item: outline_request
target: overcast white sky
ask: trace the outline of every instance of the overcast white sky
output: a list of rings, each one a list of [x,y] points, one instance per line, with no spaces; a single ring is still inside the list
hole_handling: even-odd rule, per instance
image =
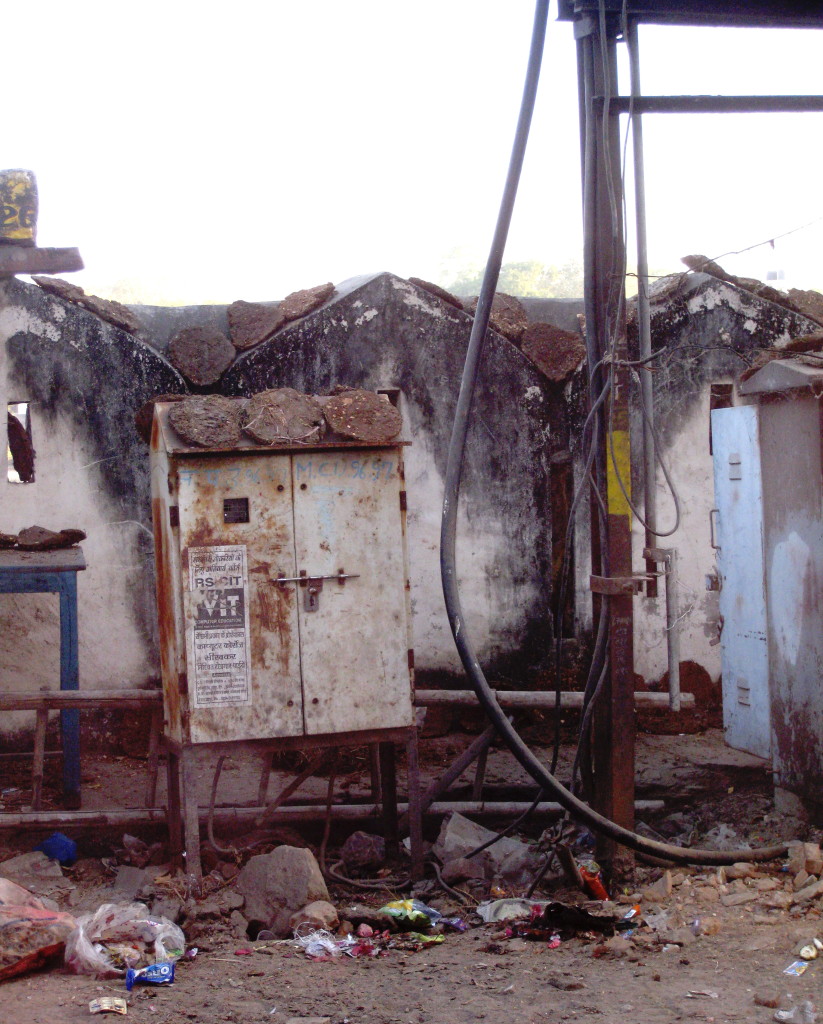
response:
[[[26,37],[4,47],[3,67],[7,104],[2,166],[33,168],[40,187],[39,245],[79,245],[88,269],[71,278],[99,295],[126,281],[135,300],[195,303],[279,298],[294,289],[383,269],[447,283],[455,262],[483,262],[491,238],[516,120],[533,15],[532,0],[271,0],[264,2],[44,0],[33,9]],[[650,266],[667,270],[686,252],[725,253],[817,221],[780,242],[723,264],[737,272],[759,275],[782,265],[794,285],[823,287],[823,200],[820,187],[822,114],[646,118]],[[553,3],[540,94],[506,259],[560,263],[581,250],[575,49],[570,24],[558,24]],[[820,93],[822,34],[814,31],[642,29],[640,38],[644,93]]]

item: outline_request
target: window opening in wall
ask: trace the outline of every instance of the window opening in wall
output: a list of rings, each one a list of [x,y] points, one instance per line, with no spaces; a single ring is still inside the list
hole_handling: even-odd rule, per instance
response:
[[[7,481],[13,483],[29,483],[35,481],[35,451],[32,441],[30,402],[11,402],[7,408]]]

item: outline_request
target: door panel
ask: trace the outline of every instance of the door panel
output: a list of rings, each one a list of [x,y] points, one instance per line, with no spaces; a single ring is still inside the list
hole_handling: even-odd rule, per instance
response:
[[[325,579],[316,597],[316,611],[305,608],[306,587],[301,587],[298,611],[303,681],[305,731],[310,734],[405,727],[413,722],[406,613],[406,576],[400,506],[399,454],[397,450],[366,452],[336,450],[293,456],[296,564],[310,576],[334,576],[341,569],[357,576],[341,584],[333,579]]]
[[[768,654],[763,541],[763,502],[759,444],[758,409],[754,405],[713,411],[712,416],[712,433],[717,520],[718,566],[721,582],[719,601],[723,623],[722,636],[722,676],[724,725],[728,744],[766,758],[770,756],[769,658]]]
[[[290,456],[272,455],[264,458],[222,457],[181,461],[178,476],[182,584],[189,672],[190,741],[199,742],[300,735],[303,725],[296,585],[276,585],[276,576],[295,577]]]

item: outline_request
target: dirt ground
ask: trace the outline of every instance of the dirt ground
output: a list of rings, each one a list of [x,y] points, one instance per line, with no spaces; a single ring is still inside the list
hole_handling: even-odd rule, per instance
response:
[[[142,1022],[272,1022],[284,1024],[294,1018],[328,1018],[334,1024],[446,1024],[507,1020],[515,1024],[541,1024],[558,1021],[624,1021],[654,1024],[682,1021],[772,1021],[777,1008],[790,1009],[805,1000],[822,1001],[823,962],[814,960],[800,978],[782,973],[796,958],[797,945],[823,933],[820,897],[796,903],[795,882],[784,861],[764,865],[751,878],[725,879],[719,872],[672,869],[670,895],[655,895],[645,890],[664,873],[660,867],[639,866],[634,880],[612,894],[613,904],[596,906],[621,915],[637,902],[647,923],[615,941],[591,934],[569,935],[554,949],[546,942],[507,937],[501,925],[476,925],[418,953],[392,948],[384,957],[313,962],[292,942],[252,942],[228,915],[213,910],[231,889],[231,879],[214,882],[214,890],[190,906],[188,940],[199,947],[195,959],[178,964],[174,985],[136,988],[127,995],[123,981],[69,975],[60,967],[0,984],[0,1022],[12,1024],[72,1024],[90,1019],[88,1001],[102,995],[129,996],[128,1021]],[[779,838],[819,841],[820,831],[774,814],[767,763],[725,747],[719,730],[692,736],[639,736],[637,763],[638,798],[664,800],[664,810],[644,818],[643,827],[676,842],[761,845]],[[50,893],[75,915],[114,899],[112,851],[121,844],[116,834],[77,835],[81,860],[65,871],[67,888]],[[140,805],[145,764],[130,758],[100,757],[84,767],[84,807]],[[258,788],[259,762],[233,756],[221,780],[218,802],[251,801]],[[423,742],[424,785],[472,739],[470,735],[456,734]],[[462,885],[464,902],[431,886],[421,896],[429,904],[471,920],[472,907],[486,895]],[[514,786],[527,780],[504,751],[494,748],[489,759],[487,782],[493,786]],[[355,797],[366,792],[369,773],[364,759],[353,758],[337,780],[338,791]],[[332,902],[341,908],[355,900],[377,906],[400,893],[366,893],[330,886]],[[0,833],[0,859],[30,850],[40,837]],[[3,765],[3,790],[16,788],[25,800],[26,772]],[[182,882],[164,883],[161,864],[154,897],[185,896]],[[325,796],[328,777],[311,778],[300,799]],[[201,803],[207,803],[213,765],[204,763],[199,778]],[[584,903],[580,892],[537,892],[540,898]],[[290,775],[285,772],[273,775],[272,794]],[[547,823],[534,822],[525,837],[535,838]],[[319,836],[305,833],[307,844],[316,850]],[[564,748],[561,776],[572,752]],[[332,831],[332,849],[345,837]],[[56,795],[56,773],[53,769],[51,797]]]

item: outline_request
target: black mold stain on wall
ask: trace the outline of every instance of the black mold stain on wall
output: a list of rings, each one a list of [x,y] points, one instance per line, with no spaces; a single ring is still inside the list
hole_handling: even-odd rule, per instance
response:
[[[95,469],[115,521],[134,520],[152,530],[148,449],[137,434],[133,418],[146,400],[159,393],[184,393],[187,389],[183,378],[150,345],[82,310],[37,288],[15,281],[8,285],[9,302],[19,305],[50,328],[61,332],[58,342],[43,334],[21,330],[7,341],[8,380],[11,397],[32,402],[38,422],[53,425],[59,417],[72,423],[97,462]],[[137,530],[135,559],[149,562],[153,572],[138,574],[134,595],[134,613],[149,643],[155,635],[153,567],[150,537]],[[56,304],[66,311],[62,319],[54,315]],[[59,525],[84,526],[80,523],[67,522]]]
[[[404,394],[411,437],[426,435],[433,447],[433,459],[441,478],[445,475],[448,445],[472,318],[397,277],[383,273],[330,303],[316,313],[281,330],[274,339],[239,357],[223,378],[223,391],[242,396],[282,385],[323,395],[339,384],[364,388],[399,387]],[[517,636],[498,637],[493,642],[491,672],[519,673],[545,661],[551,645],[551,541],[550,458],[553,451],[567,447],[566,416],[556,389],[512,343],[489,331],[478,382],[466,450],[462,490],[469,522],[480,530],[498,528],[505,532],[507,558],[493,570],[504,594],[524,584],[538,584],[540,598],[518,611],[522,624]]]
[[[705,274],[690,274],[666,279],[669,284],[660,300],[652,299],[651,318],[652,346],[662,357],[654,363],[655,416],[664,442],[670,444],[676,436],[683,419],[713,381],[736,378],[748,367],[759,351],[774,348],[782,338],[793,338],[819,330],[819,326],[806,318],[733,285]],[[637,317],[629,323],[629,340],[632,353],[637,354]]]

